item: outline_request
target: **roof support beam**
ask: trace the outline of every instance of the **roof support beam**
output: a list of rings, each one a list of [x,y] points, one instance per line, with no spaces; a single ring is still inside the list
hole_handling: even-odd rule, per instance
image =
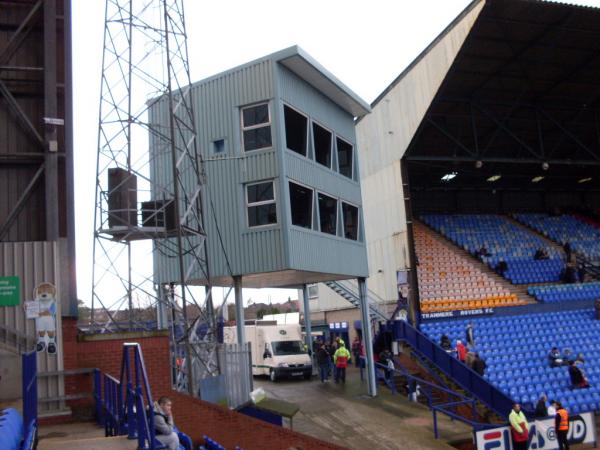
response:
[[[30,32],[33,27],[33,22],[32,20],[42,5],[43,0],[38,0],[21,23],[0,55],[0,65],[6,65],[18,50]]]
[[[4,82],[5,81],[0,80],[0,95],[4,97],[11,111],[17,120],[22,126],[27,135],[38,145],[43,148],[44,146],[44,141],[23,110]]]
[[[568,137],[594,158],[595,160],[600,161],[600,157],[597,152],[591,149],[586,145],[578,138],[568,130],[558,121],[541,108],[539,108],[539,112],[550,121],[555,125],[562,131],[564,135]]]
[[[457,145],[462,149],[469,154],[473,156],[477,156],[477,153],[472,150],[462,143],[459,139],[454,136],[447,130],[443,127],[437,123],[430,117],[428,116],[427,121],[445,136]]]
[[[450,155],[445,156],[409,155],[404,158],[409,161],[442,162],[470,162],[475,163],[478,159],[475,157],[457,157]],[[510,158],[488,157],[484,157],[479,160],[485,163],[507,163],[530,164],[540,165],[540,160],[532,158]],[[545,161],[552,165],[550,166],[556,165],[573,166],[571,165],[600,167],[600,160],[570,160],[554,159]]]
[[[509,136],[535,157],[541,159],[541,155],[537,153],[534,149],[517,136],[501,121],[488,111],[474,101],[473,105],[476,108],[493,121],[501,129]]]

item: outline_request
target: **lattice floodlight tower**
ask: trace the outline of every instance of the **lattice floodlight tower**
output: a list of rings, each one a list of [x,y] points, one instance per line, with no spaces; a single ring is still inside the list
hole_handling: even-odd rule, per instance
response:
[[[192,104],[183,0],[106,0],[106,6],[97,163],[93,284],[92,295],[92,328],[102,326],[106,330],[143,327],[136,302],[157,306],[159,319],[167,317],[171,326],[174,352],[173,360],[178,362],[178,386],[193,393],[198,391],[189,381],[216,374],[216,336],[209,282],[201,301],[187,282],[192,279],[210,280],[205,242],[202,200],[204,177],[203,163],[198,149]],[[160,252],[177,263],[169,281],[158,287],[153,274],[162,269],[152,266],[152,252]],[[125,326],[119,324],[127,310]],[[187,313],[193,310],[196,317],[193,321]],[[200,340],[200,345],[189,345]]]

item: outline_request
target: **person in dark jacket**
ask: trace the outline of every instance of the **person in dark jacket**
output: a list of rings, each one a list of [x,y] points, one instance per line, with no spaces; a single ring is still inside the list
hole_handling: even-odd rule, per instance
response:
[[[393,357],[390,351],[386,349],[384,349],[379,355],[379,363],[387,367],[384,371],[385,375],[385,378],[388,379],[391,377],[390,362],[391,361],[393,366]]]
[[[330,371],[331,363],[331,356],[327,350],[324,344],[319,347],[316,353],[317,363],[319,368],[320,378],[322,383],[328,381]]]
[[[472,369],[481,376],[483,377],[484,375],[485,370],[487,366],[486,362],[480,357],[478,353],[475,353],[474,360],[473,358],[472,365]]]
[[[472,323],[468,323],[465,334],[466,334],[466,342],[469,347],[474,347],[475,345],[475,341],[474,328]]]
[[[155,405],[154,422],[156,437],[160,442],[166,446],[168,450],[178,450],[180,444],[178,435],[174,430],[175,425],[172,414],[172,401],[167,397],[161,397]]]
[[[573,361],[569,361],[569,368],[568,368],[571,384],[571,389],[587,388],[589,387],[589,383],[581,369],[575,365]]]
[[[561,353],[557,347],[553,347],[549,353],[548,356],[549,363],[550,367],[558,367],[562,365],[564,361],[562,357]]]
[[[445,333],[441,337],[440,342],[440,346],[448,353],[452,353],[453,351],[451,342],[449,338]]]
[[[546,395],[542,394],[538,400],[535,410],[535,417],[538,418],[544,418],[548,416],[547,399]]]
[[[508,264],[506,261],[502,260],[498,262],[495,268],[496,273],[501,276],[505,276],[504,275],[508,269]]]

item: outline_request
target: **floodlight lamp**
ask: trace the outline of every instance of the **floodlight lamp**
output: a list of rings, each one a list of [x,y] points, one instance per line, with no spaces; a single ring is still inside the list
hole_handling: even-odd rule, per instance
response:
[[[545,172],[546,171],[549,169],[549,164],[547,162],[543,162],[542,164],[542,168]]]
[[[482,168],[483,166],[483,161],[479,160],[478,159],[475,163],[475,167],[478,169]]]

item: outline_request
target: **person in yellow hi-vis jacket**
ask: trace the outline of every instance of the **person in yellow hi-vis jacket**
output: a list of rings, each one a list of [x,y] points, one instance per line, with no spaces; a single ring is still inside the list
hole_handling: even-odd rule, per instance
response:
[[[345,384],[345,378],[346,368],[348,364],[348,360],[350,359],[350,353],[345,347],[344,341],[340,339],[339,346],[334,355],[335,372],[334,379],[336,384],[341,380]]]

